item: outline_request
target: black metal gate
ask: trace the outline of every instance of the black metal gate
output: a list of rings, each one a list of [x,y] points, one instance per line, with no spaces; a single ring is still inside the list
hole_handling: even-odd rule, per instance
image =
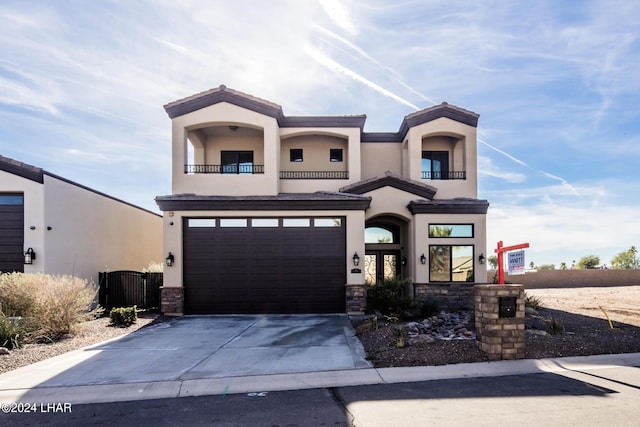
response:
[[[125,271],[103,272],[99,272],[99,302],[101,306],[108,310],[115,307],[129,307],[135,305],[139,308],[144,309],[158,309],[160,304],[160,288],[163,282],[163,273],[146,273],[134,271]]]

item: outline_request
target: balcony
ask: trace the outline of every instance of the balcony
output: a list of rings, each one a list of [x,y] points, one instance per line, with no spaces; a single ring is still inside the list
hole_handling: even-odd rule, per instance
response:
[[[349,179],[349,171],[280,171],[280,179],[310,180],[317,179]]]
[[[445,172],[439,171],[422,171],[421,178],[427,180],[466,180],[466,171],[449,171]]]
[[[193,164],[185,166],[184,170],[185,174],[264,174],[264,165],[242,164],[219,165],[199,164]]]

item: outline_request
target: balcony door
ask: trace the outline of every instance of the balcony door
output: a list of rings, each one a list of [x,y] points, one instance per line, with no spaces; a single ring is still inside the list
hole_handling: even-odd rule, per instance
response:
[[[250,174],[254,173],[253,162],[254,160],[253,151],[222,151],[221,155],[222,173],[229,174]]]
[[[422,170],[423,178],[435,180],[444,180],[449,179],[449,153],[446,151],[422,151]]]

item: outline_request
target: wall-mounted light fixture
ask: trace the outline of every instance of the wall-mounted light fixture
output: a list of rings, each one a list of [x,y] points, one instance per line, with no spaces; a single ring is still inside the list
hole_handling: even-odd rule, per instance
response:
[[[352,257],[354,266],[358,266],[360,261],[360,258],[356,251]]]
[[[33,264],[33,260],[37,259],[36,258],[36,254],[34,250],[30,247],[24,252],[24,264]]]
[[[239,127],[234,125],[230,125],[229,128],[232,132],[236,132],[237,131]]]
[[[482,253],[481,253],[478,258],[478,259],[480,263],[481,264],[485,264],[486,259],[485,258],[484,254]]]
[[[420,263],[423,265],[425,265],[427,260],[426,261],[426,257],[424,253],[422,255],[421,253],[420,259]]]
[[[403,256],[401,260],[401,262],[402,266],[406,266],[407,262],[407,258]]]
[[[173,266],[174,262],[175,259],[173,254],[170,251],[167,256],[165,262],[167,267],[169,267]]]

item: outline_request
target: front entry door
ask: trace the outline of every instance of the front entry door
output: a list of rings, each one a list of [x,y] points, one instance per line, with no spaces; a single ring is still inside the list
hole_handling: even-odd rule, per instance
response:
[[[392,250],[367,250],[365,254],[364,267],[366,284],[367,283],[375,284],[377,281],[385,279],[392,279],[399,275],[400,269],[400,251]]]

